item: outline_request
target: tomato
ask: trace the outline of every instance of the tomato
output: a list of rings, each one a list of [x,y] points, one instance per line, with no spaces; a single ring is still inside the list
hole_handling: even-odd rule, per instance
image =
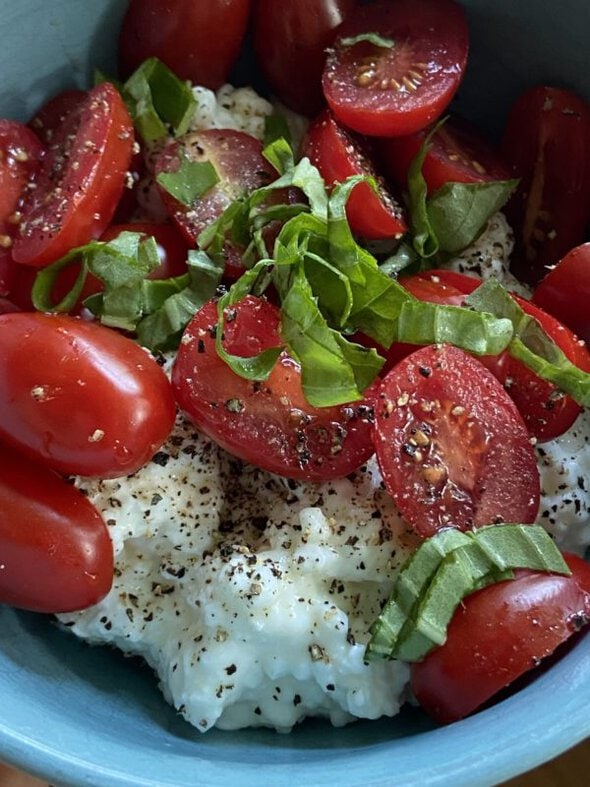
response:
[[[487,140],[466,122],[455,118],[448,121],[436,131],[430,139],[422,170],[429,192],[433,192],[449,182],[473,183],[508,180],[513,176],[500,155]],[[380,140],[379,151],[384,173],[401,186],[406,187],[409,167],[421,148],[430,129],[426,129],[411,135]]]
[[[377,182],[378,193],[367,183],[359,183],[353,190],[346,205],[347,217],[353,232],[367,239],[399,238],[406,232],[407,226],[401,205],[387,188],[382,179],[378,177],[369,152],[360,140],[354,137],[338,124],[330,112],[326,110],[310,125],[303,146],[303,152],[317,167],[327,184],[331,186],[342,182],[351,176],[364,175],[373,177]]]
[[[5,295],[10,292],[16,273],[15,266],[10,253],[19,218],[17,209],[19,201],[29,180],[37,169],[43,152],[43,146],[33,132],[18,122],[7,120],[0,120],[0,295]]]
[[[54,96],[43,105],[29,122],[29,126],[45,144],[49,145],[69,114],[79,108],[86,98],[86,92],[73,89],[64,91]]]
[[[250,0],[153,0],[131,0],[123,20],[119,40],[119,64],[121,73],[125,77],[132,73],[146,58],[156,56],[181,78],[209,88],[216,89],[226,82],[231,68],[238,55],[246,29],[250,5]]]
[[[113,549],[105,523],[98,512],[81,492],[55,473],[24,458],[5,446],[0,445],[0,552],[2,563],[0,574],[0,602],[38,612],[53,613],[79,610],[96,603],[109,592],[113,578]]]
[[[551,271],[541,280],[534,293],[533,298],[534,303],[553,315],[580,337],[586,344],[590,344],[590,319],[587,306],[590,302],[590,242],[579,246],[569,251]]]
[[[54,134],[35,178],[35,187],[28,192],[22,205],[22,222],[11,252],[15,261],[37,267],[43,267],[58,259],[72,248],[99,237],[109,224],[124,188],[126,175],[130,164],[134,140],[131,120],[119,92],[110,83],[102,83],[88,93],[84,101],[67,114],[64,121]]]
[[[516,248],[512,266],[515,273],[522,280],[535,284],[545,275],[548,266],[555,265],[572,248],[583,242],[590,217],[590,106],[576,95],[566,90],[549,87],[536,87],[522,94],[512,108],[507,123],[502,144],[502,150],[506,160],[521,180],[519,188],[506,207],[507,216],[515,230]]]
[[[419,535],[427,538],[446,526],[464,529],[502,521],[529,523],[535,520],[539,502],[539,475],[534,452],[524,423],[514,404],[492,374],[478,361],[454,346],[426,346],[401,361],[383,378],[375,414],[375,445],[377,457],[387,490],[393,497],[401,513]]]
[[[262,155],[262,143],[253,137],[240,131],[212,129],[188,134],[165,148],[157,159],[155,169],[156,175],[162,172],[176,172],[183,156],[194,162],[211,161],[219,178],[219,182],[189,206],[184,205],[163,188],[158,188],[169,214],[188,243],[193,246],[197,243],[200,233],[224,212],[227,207],[244,194],[268,184],[277,178],[277,172]],[[225,245],[226,265],[237,273],[243,272],[241,249],[228,240]]]
[[[356,0],[291,0],[287,3],[278,3],[274,0],[254,0],[253,11],[253,41],[258,65],[273,91],[286,106],[297,112],[311,117],[317,114],[325,103],[321,86],[321,79],[326,57],[326,50],[333,43],[335,29],[356,5]]]
[[[375,136],[395,136],[411,134],[425,127],[439,116],[453,97],[463,77],[468,54],[468,31],[464,10],[453,0],[378,0],[351,13],[338,29],[335,46],[329,53],[323,75],[323,90],[328,103],[338,120],[355,131]],[[367,40],[353,43],[346,40],[374,32],[394,43],[391,47],[378,46]]]
[[[516,571],[516,578],[489,586],[466,597],[456,611],[448,628],[446,642],[429,653],[423,661],[411,666],[411,684],[416,697],[425,710],[440,723],[453,722],[471,713],[520,676],[537,665],[590,620],[590,566],[578,556],[565,555],[573,575],[566,576],[526,571]]]
[[[19,307],[14,303],[8,299],[0,296],[0,314],[8,313],[10,312],[19,311]]]
[[[539,377],[521,362],[505,352],[497,356],[488,356],[480,359],[502,384],[517,406],[531,435],[541,442],[554,439],[569,429],[583,409],[570,396],[564,395],[557,386]],[[473,277],[451,271],[435,270],[399,280],[416,297],[434,302],[460,305],[460,290],[466,295],[478,287],[481,281]],[[590,354],[582,342],[558,320],[529,301],[514,294],[512,296],[526,313],[533,317],[572,363],[585,371],[590,371]],[[388,353],[388,358],[395,352],[400,352],[394,344]]]
[[[0,316],[0,439],[32,458],[62,473],[104,477],[119,477],[134,472],[148,461],[168,436],[174,422],[175,408],[171,388],[165,374],[152,357],[133,341],[105,327],[69,316],[19,312]]]
[[[237,376],[217,355],[214,339],[217,321],[217,304],[211,300],[194,317],[185,332],[173,370],[172,382],[179,405],[198,428],[231,453],[262,468],[286,477],[316,481],[344,476],[356,469],[373,454],[371,435],[372,408],[369,399],[348,405],[317,409],[309,405],[303,396],[299,366],[283,352],[267,380],[261,383],[251,382]],[[251,356],[271,347],[280,346],[278,309],[267,301],[249,296],[226,313],[223,345],[232,355]]]

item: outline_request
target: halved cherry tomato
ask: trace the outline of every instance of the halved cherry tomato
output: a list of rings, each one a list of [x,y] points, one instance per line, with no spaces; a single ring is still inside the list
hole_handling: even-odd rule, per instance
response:
[[[502,521],[529,523],[535,520],[539,503],[539,476],[534,451],[520,414],[496,378],[477,360],[454,346],[426,346],[401,361],[382,380],[375,413],[375,449],[385,484],[404,517],[421,537],[428,537],[445,527],[464,529]]]
[[[231,68],[238,55],[247,26],[250,0],[131,0],[123,20],[119,40],[119,64],[122,75],[126,77],[146,59],[155,55],[182,79],[187,79],[197,84],[216,89],[226,82]]]
[[[0,120],[0,295],[7,295],[11,290],[16,273],[16,266],[10,254],[19,219],[18,204],[30,179],[39,166],[44,149],[36,135],[25,126],[15,121]]]
[[[513,176],[500,154],[479,132],[464,121],[454,118],[443,125],[432,135],[422,168],[422,174],[427,184],[429,192],[433,192],[447,183],[452,182],[471,183],[508,180]],[[406,186],[409,167],[423,144],[430,129],[426,129],[415,134],[401,137],[391,137],[380,141],[379,149],[380,157],[385,174],[402,187]]]
[[[49,99],[37,112],[28,125],[45,144],[49,145],[69,114],[80,107],[86,98],[86,92],[74,89],[61,92]]]
[[[586,344],[590,344],[590,243],[585,243],[571,250],[560,261],[540,282],[533,295],[533,302],[553,315],[580,337]]]
[[[395,136],[411,134],[425,127],[436,119],[450,102],[460,83],[466,66],[468,47],[468,31],[464,10],[453,0],[378,0],[351,13],[338,29],[335,46],[329,53],[323,76],[323,88],[328,104],[340,122],[358,132],[378,136]],[[369,40],[354,42],[356,37],[377,34],[384,39],[394,42],[392,46],[379,46]]]
[[[521,181],[518,189],[506,207],[508,217],[515,230],[516,246],[512,267],[516,275],[522,280],[535,284],[546,274],[548,266],[555,265],[572,248],[583,242],[590,219],[590,105],[568,90],[549,87],[536,87],[522,94],[512,108],[507,123],[502,144],[504,157]]]
[[[275,0],[253,0],[253,41],[258,64],[271,88],[285,105],[297,112],[310,116],[316,115],[321,109],[325,102],[321,86],[321,79],[326,57],[326,50],[333,42],[335,29],[356,5],[356,0],[291,0],[287,3],[280,3]]]
[[[79,610],[96,603],[109,592],[113,578],[113,549],[105,523],[98,512],[82,493],[52,471],[28,460],[7,447],[0,444],[0,550],[2,569],[0,573],[0,602],[38,612],[53,613]]]
[[[448,628],[446,642],[429,653],[423,661],[411,666],[411,684],[416,697],[425,710],[440,723],[453,722],[471,713],[509,684],[534,667],[590,621],[590,565],[575,555],[564,555],[573,575],[566,576],[518,570],[515,579],[491,585],[466,597],[456,611]]]
[[[174,422],[175,408],[171,387],[164,373],[153,358],[137,344],[112,330],[74,317],[20,312],[0,316],[0,439],[30,457],[60,472],[108,478],[133,473],[147,462],[167,438]]]
[[[303,397],[299,365],[283,352],[265,383],[252,382],[237,376],[219,357],[215,349],[215,334],[217,322],[217,304],[211,301],[199,311],[186,329],[173,370],[172,381],[179,406],[202,431],[231,453],[272,472],[292,478],[318,481],[344,476],[356,469],[373,454],[371,435],[372,408],[370,399],[348,405],[318,409],[310,406]],[[249,357],[269,348],[280,346],[278,309],[266,301],[249,296],[226,313],[223,345],[232,354]]]
[[[20,229],[13,246],[12,255],[16,262],[38,267],[42,267],[58,259],[72,248],[99,237],[109,224],[124,188],[126,173],[130,164],[134,139],[132,123],[120,93],[110,83],[102,83],[88,93],[86,99],[67,114],[63,123],[54,134],[35,179],[35,187],[28,192],[23,203]]]
[[[303,152],[317,167],[325,181],[330,186],[342,182],[351,176],[364,175],[373,177],[377,183],[378,193],[367,183],[358,183],[350,195],[346,208],[348,220],[353,231],[364,238],[371,239],[399,238],[406,232],[407,226],[401,205],[378,175],[370,157],[370,153],[361,140],[354,137],[337,123],[330,111],[326,110],[310,125],[303,146]]]
[[[497,356],[488,356],[479,359],[500,381],[517,406],[531,435],[540,442],[554,439],[569,429],[583,409],[570,397],[561,392],[557,386],[540,378],[520,361],[514,358],[507,351]],[[473,291],[481,283],[479,279],[452,271],[435,270],[400,279],[399,281],[417,297],[435,302],[459,305],[457,293],[461,291],[466,295]],[[590,354],[584,344],[558,320],[529,301],[513,293],[512,296],[526,313],[533,317],[573,364],[585,371],[590,371]],[[399,345],[393,345],[388,353],[400,353]]]

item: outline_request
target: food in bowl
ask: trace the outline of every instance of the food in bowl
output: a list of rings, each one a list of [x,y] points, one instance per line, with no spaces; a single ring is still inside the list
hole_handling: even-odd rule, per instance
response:
[[[355,717],[373,718],[394,713],[409,696],[408,665],[399,659],[363,662],[371,623],[379,616],[406,557],[415,552],[421,539],[460,521],[465,530],[474,523],[473,510],[433,515],[412,510],[412,499],[391,473],[391,462],[378,450],[380,470],[372,457],[373,411],[381,412],[381,430],[396,406],[404,413],[411,395],[401,391],[392,402],[387,389],[380,388],[373,399],[351,405],[348,399],[337,401],[340,387],[352,388],[350,369],[362,377],[364,364],[376,367],[380,363],[367,347],[335,343],[353,358],[346,375],[338,377],[338,364],[329,367],[328,378],[308,385],[302,395],[299,371],[292,358],[281,360],[269,378],[246,382],[234,370],[251,364],[239,360],[263,352],[277,355],[276,310],[270,299],[259,302],[250,292],[270,271],[259,251],[271,245],[252,222],[250,245],[239,249],[239,227],[221,225],[224,232],[211,236],[211,214],[203,225],[195,200],[201,208],[216,185],[209,180],[202,195],[194,195],[203,185],[182,182],[187,171],[214,179],[224,174],[224,149],[241,150],[244,162],[249,148],[240,132],[207,134],[193,114],[178,123],[194,129],[160,150],[161,144],[150,146],[150,162],[155,156],[158,194],[186,240],[203,246],[192,259],[191,275],[166,284],[169,296],[195,297],[190,278],[201,276],[198,285],[213,293],[219,280],[214,259],[233,262],[231,273],[238,281],[227,300],[199,308],[199,320],[184,333],[172,376],[174,391],[184,410],[196,421],[197,430],[183,418],[164,442],[161,438],[152,462],[123,480],[110,468],[93,474],[62,463],[57,469],[76,476],[75,484],[101,512],[113,542],[116,560],[114,585],[108,596],[82,613],[60,615],[63,623],[92,641],[112,641],[127,652],[141,652],[157,670],[166,695],[198,729],[205,730],[214,725],[230,728],[261,724],[287,730],[307,715],[326,715],[339,725]],[[502,389],[480,364],[473,376],[483,378],[513,433],[517,433],[518,452],[504,452],[494,466],[508,485],[515,479],[520,493],[518,521],[531,523],[537,515],[536,465],[527,430],[546,438],[547,422],[555,428],[556,412],[563,423],[578,418],[561,443],[545,445],[541,458],[543,498],[541,519],[565,547],[572,540],[580,552],[588,543],[576,522],[588,508],[586,488],[578,483],[579,457],[587,443],[587,417],[578,415],[578,405],[554,395],[551,408],[525,426]],[[126,278],[122,294],[118,260],[133,268],[149,262],[153,249],[133,231],[109,249],[97,242],[54,267],[48,266],[46,237],[40,247],[26,244],[28,227],[15,239],[13,257],[45,269],[36,281],[33,298],[43,306],[53,290],[53,277],[79,254],[106,286],[84,303],[107,325],[137,332],[157,350],[165,348],[171,333],[178,334],[178,298],[170,301],[162,343],[162,312],[146,313],[144,277]],[[311,203],[311,217],[316,219],[313,257],[331,285],[351,289],[359,283],[335,270],[319,252],[331,244],[352,264],[361,259],[384,287],[392,282],[350,234],[353,216],[344,214],[345,192],[336,190],[332,204],[317,173],[308,168],[308,181],[301,183],[284,145],[277,143],[253,172],[262,182],[230,182],[238,196],[246,185],[252,201],[246,206],[261,225],[292,218],[306,223],[309,209],[298,194],[270,195],[268,166],[283,167],[284,188],[301,187]],[[230,430],[251,404],[236,392],[260,393],[267,386],[273,395],[273,384],[284,387],[292,397],[286,410],[302,441],[294,444],[271,431],[273,424],[237,437]],[[290,345],[307,373],[310,369],[304,343],[334,341],[334,333],[323,332],[318,340],[310,330],[302,331],[296,298],[313,314],[314,292],[309,296],[311,272],[299,271],[298,290],[276,274],[272,281],[283,307],[281,331],[290,330]],[[397,300],[421,311],[421,319],[459,314],[448,310],[446,297],[463,301],[465,282],[457,278],[445,284],[438,272],[406,286],[438,289],[439,306],[433,307],[427,297],[414,300],[395,287]],[[424,466],[418,455],[433,443],[423,427],[400,445],[396,461],[403,469],[402,482]],[[460,268],[472,261],[501,269],[497,240],[486,237],[493,253],[484,253],[486,235],[474,246],[460,247]],[[500,344],[509,329],[504,312],[489,321],[486,309],[461,310],[462,319],[496,333],[491,337]],[[561,495],[559,504],[569,511],[575,525],[562,534],[566,514],[555,511],[549,488],[562,485],[564,476],[575,477],[567,496]],[[475,430],[466,433],[474,439],[472,455],[474,467],[492,440],[504,449],[508,437],[484,434]],[[158,76],[170,76],[153,60],[126,84],[129,95]],[[205,414],[194,389],[203,381],[217,385],[232,372],[232,384],[205,397]],[[349,326],[375,332],[382,339],[380,315],[363,304],[370,317]],[[331,320],[337,323],[342,303],[360,312],[358,285],[355,302],[341,298],[324,307]],[[86,449],[105,448],[104,431],[98,423],[87,429]],[[495,372],[505,385],[523,371],[507,358]],[[434,498],[442,465],[433,461],[424,478]],[[367,47],[390,48],[385,36],[376,45],[356,31],[357,39],[343,48]],[[435,350],[426,364],[420,355],[417,374],[426,380],[438,362]],[[287,266],[287,253],[300,246],[287,247],[288,233],[280,229],[275,247],[281,246],[281,265]],[[90,101],[118,102],[113,88],[99,86]],[[158,113],[147,118],[134,107],[144,136],[151,133],[146,122],[163,125]],[[430,344],[411,329],[404,335],[396,324],[396,338],[405,337],[405,344]],[[424,189],[419,180],[412,196],[415,210],[424,207]],[[466,340],[450,318],[446,329],[461,348]],[[496,517],[509,522],[509,514],[498,509],[475,524],[491,524]],[[317,410],[330,407],[330,420],[316,428]],[[490,234],[505,226],[494,210],[490,218]],[[45,387],[35,385],[34,403],[49,399]],[[406,225],[401,224],[386,233],[398,244]],[[585,616],[585,590],[574,621],[580,626]],[[96,233],[95,222],[104,221],[105,208],[92,214],[91,235]],[[59,299],[78,309],[75,289]],[[216,346],[223,329],[236,346]],[[185,85],[173,82],[180,96],[192,107]],[[512,246],[508,229],[499,241],[503,252]],[[266,115],[268,106],[250,95],[251,104]],[[59,134],[69,115],[53,129],[44,120],[43,129]],[[319,221],[324,204],[330,204],[330,221]],[[402,205],[396,205],[385,217],[398,219]],[[241,329],[243,301],[248,306],[246,328]],[[461,370],[473,368],[459,349]],[[213,436],[239,458],[232,458],[212,440]],[[211,365],[195,375],[199,357]],[[565,637],[575,625],[568,609]],[[348,140],[346,129],[336,128],[336,139]],[[571,467],[560,458],[570,450],[574,459]],[[391,253],[388,264],[407,271]],[[580,372],[572,372],[582,388],[587,378]],[[3,324],[17,323],[22,317],[6,316]],[[242,462],[244,457],[258,463],[264,470]],[[515,511],[515,494],[508,499],[510,511]],[[571,582],[576,588],[584,582],[575,575]],[[288,466],[287,480],[276,476]],[[310,156],[317,155],[309,134]],[[251,297],[230,302],[237,293]],[[280,272],[279,259],[271,258],[276,271]],[[273,404],[281,416],[282,399]],[[142,204],[143,220],[151,202]],[[420,531],[424,520],[433,531]],[[390,314],[383,321],[392,331]],[[145,366],[156,366],[146,354]],[[585,352],[572,340],[575,352]],[[38,451],[48,461],[43,444]],[[529,467],[522,486],[522,469]],[[359,439],[350,447],[351,433]],[[239,269],[245,257],[248,270]],[[320,120],[319,132],[329,125]],[[225,323],[217,324],[224,309]],[[512,371],[502,378],[507,364]],[[440,442],[448,453],[451,444]],[[306,454],[312,444],[317,453]],[[209,231],[208,243],[200,239]],[[154,191],[143,181],[149,195]]]

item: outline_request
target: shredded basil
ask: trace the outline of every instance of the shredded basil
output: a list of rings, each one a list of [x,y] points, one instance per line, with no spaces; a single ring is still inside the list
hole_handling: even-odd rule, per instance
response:
[[[180,167],[174,172],[163,172],[157,175],[156,181],[161,185],[176,199],[186,206],[190,206],[219,182],[219,177],[212,163],[208,161],[196,162],[189,159],[185,153],[180,154]]]
[[[395,45],[394,40],[383,36],[376,32],[365,32],[352,37],[346,37],[338,39],[338,45],[342,47],[351,47],[362,42],[367,42],[377,47],[392,49]]]

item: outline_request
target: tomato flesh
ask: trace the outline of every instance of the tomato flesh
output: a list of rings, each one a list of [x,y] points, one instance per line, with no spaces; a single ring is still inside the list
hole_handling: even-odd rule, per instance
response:
[[[133,473],[148,462],[171,432],[175,415],[174,398],[167,378],[154,359],[133,341],[105,327],[70,316],[20,312],[4,314],[0,317],[0,439],[30,457],[62,473],[102,477],[117,477]]]
[[[414,133],[435,120],[450,102],[460,83],[466,66],[468,47],[468,31],[464,10],[453,0],[380,0],[369,5],[360,7],[351,13],[338,29],[335,46],[329,53],[323,75],[323,88],[327,103],[341,123],[360,133],[379,136],[396,136]],[[383,47],[366,40],[350,45],[346,41],[367,33],[375,33],[394,42],[393,47]]]
[[[590,566],[581,558],[571,555],[564,555],[573,575],[567,576],[519,571],[515,579],[489,586],[468,596],[457,609],[449,626],[445,644],[431,651],[423,661],[411,666],[411,684],[416,697],[424,709],[438,722],[445,724],[467,716],[500,691],[552,653],[556,648],[590,621]]]
[[[217,322],[217,303],[209,302],[195,316],[185,331],[174,367],[172,381],[179,406],[198,428],[231,453],[266,470],[292,478],[318,481],[344,476],[356,469],[372,455],[373,451],[371,436],[372,402],[368,400],[336,407],[314,408],[304,400],[299,366],[283,352],[267,380],[259,383],[240,378],[217,355],[214,338]],[[270,348],[280,346],[278,309],[266,301],[249,296],[232,308],[224,328],[224,347],[232,354],[248,357]]]
[[[2,569],[0,573],[0,602],[38,612],[53,613],[79,610],[98,602],[110,589],[113,577],[113,549],[106,526],[100,515],[84,495],[52,471],[31,462],[5,446],[0,445],[0,553],[2,557]]]
[[[520,414],[495,377],[478,361],[454,346],[426,346],[413,353],[394,367],[382,381],[375,413],[375,449],[385,484],[404,517],[421,537],[428,537],[446,527],[454,527],[462,530],[502,521],[534,522],[538,509],[540,492],[539,477],[534,451]]]
[[[81,90],[68,90],[57,94],[43,104],[29,123],[30,127],[46,146],[50,144],[70,113],[77,110],[86,99],[86,93]]]

